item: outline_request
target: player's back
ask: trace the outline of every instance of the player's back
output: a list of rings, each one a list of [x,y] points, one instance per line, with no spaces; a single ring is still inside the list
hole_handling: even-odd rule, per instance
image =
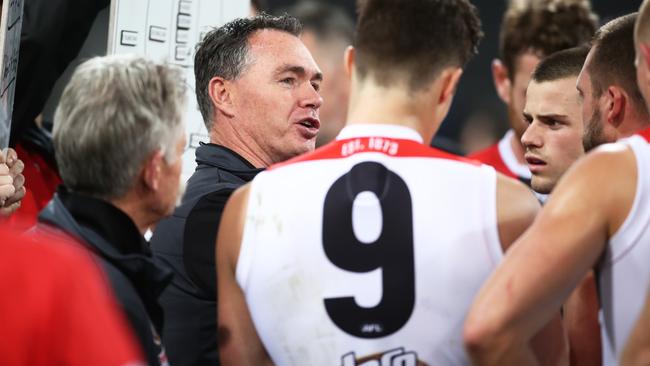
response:
[[[637,172],[636,192],[631,210],[620,228],[610,239],[605,253],[598,267],[599,281],[599,291],[604,319],[603,346],[608,348],[603,352],[610,352],[619,357],[645,302],[646,292],[650,285],[650,267],[647,262],[650,257],[650,202],[650,130],[646,130],[641,134],[621,141],[632,149],[635,156]],[[616,364],[610,360],[609,364]]]
[[[462,341],[462,324],[472,300],[502,255],[497,229],[496,174],[492,168],[469,163],[421,144],[415,131],[397,126],[353,126],[345,128],[337,141],[313,153],[262,173],[252,182],[241,249],[236,271],[237,281],[243,290],[257,331],[274,363],[284,365],[360,365],[369,360],[383,360],[380,365],[468,365]]]

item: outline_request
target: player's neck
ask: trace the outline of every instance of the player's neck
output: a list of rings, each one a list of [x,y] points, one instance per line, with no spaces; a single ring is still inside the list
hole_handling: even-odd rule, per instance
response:
[[[347,124],[387,124],[404,126],[416,130],[422,137],[424,141],[429,141],[437,129],[439,124],[434,122],[435,110],[435,105],[425,102],[432,99],[425,96],[415,95],[399,88],[377,86],[373,83],[364,83],[352,88],[348,115]]]
[[[510,144],[513,154],[519,164],[525,164],[525,157],[524,159],[525,152],[523,146],[515,133],[514,132],[511,136],[510,140]]]

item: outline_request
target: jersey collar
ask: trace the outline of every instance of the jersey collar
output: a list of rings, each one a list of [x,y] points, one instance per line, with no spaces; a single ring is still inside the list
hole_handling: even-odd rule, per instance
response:
[[[371,137],[375,136],[388,137],[398,139],[412,140],[423,144],[423,140],[419,133],[413,129],[408,127],[396,125],[374,124],[353,124],[345,126],[337,136],[336,140],[342,140],[360,137]]]

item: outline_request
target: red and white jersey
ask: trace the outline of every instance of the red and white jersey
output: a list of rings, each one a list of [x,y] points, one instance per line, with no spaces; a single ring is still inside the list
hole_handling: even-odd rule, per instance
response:
[[[629,146],[633,151],[636,159],[637,175],[637,187],[632,208],[621,227],[610,239],[603,258],[598,267],[598,280],[602,311],[603,339],[604,355],[610,354],[619,358],[637,319],[643,308],[650,283],[650,146],[650,130],[646,130],[635,136],[618,141]],[[618,364],[610,358],[605,364]]]
[[[514,130],[508,130],[504,136],[495,144],[485,149],[470,155],[469,158],[473,159],[494,167],[499,172],[507,176],[520,180],[530,186],[530,182],[532,175],[528,167],[525,163],[519,163],[511,146],[511,140],[514,134]]]
[[[514,136],[514,131],[510,128],[499,142],[485,149],[470,155],[469,158],[491,166],[498,172],[512,178],[517,179],[530,187],[531,185],[532,174],[525,163],[519,163],[511,145],[511,140]],[[541,203],[546,202],[548,195],[532,191]]]
[[[245,295],[256,329],[274,362],[280,365],[469,365],[462,341],[462,328],[466,313],[477,292],[502,257],[496,218],[496,174],[493,168],[460,158],[423,145],[421,137],[411,128],[384,125],[352,125],[345,128],[335,141],[312,153],[273,167],[257,176],[251,184],[246,220],[236,272],[236,278]]]

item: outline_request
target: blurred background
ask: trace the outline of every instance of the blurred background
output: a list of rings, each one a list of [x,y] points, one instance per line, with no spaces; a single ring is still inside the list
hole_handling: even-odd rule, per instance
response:
[[[493,85],[490,66],[492,60],[498,55],[498,41],[501,18],[506,8],[507,0],[471,0],[479,9],[485,35],[479,47],[479,54],[468,65],[465,70],[456,95],[453,106],[438,135],[458,143],[463,153],[470,153],[488,146],[497,141],[508,128],[505,108],[497,96]],[[624,1],[600,0],[592,0],[592,5],[595,11],[600,17],[601,25],[618,16],[637,11],[642,0]],[[355,19],[355,0],[265,0],[260,6],[270,13],[277,13],[304,1],[316,1],[340,7],[351,19]]]

